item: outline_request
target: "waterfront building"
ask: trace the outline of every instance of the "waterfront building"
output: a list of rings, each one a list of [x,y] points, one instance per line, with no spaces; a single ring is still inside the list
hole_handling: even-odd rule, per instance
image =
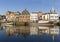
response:
[[[59,22],[60,20],[60,15],[59,17]]]
[[[30,12],[29,14],[28,10],[24,9],[26,10],[23,10],[21,15],[19,15],[19,22],[30,22]]]
[[[49,21],[49,13],[43,13],[42,18],[43,21]]]
[[[21,12],[23,13],[18,12],[20,11],[14,12],[9,11],[6,13],[6,17],[7,21],[13,21],[24,22],[30,22],[30,14],[29,13],[26,9]]]
[[[38,12],[33,12],[31,13],[30,14],[30,22],[38,22]]]
[[[16,12],[15,13],[15,20],[13,21],[18,22],[19,22],[19,16],[22,14],[18,11]]]
[[[42,19],[43,12],[42,14],[42,12],[38,12],[38,21],[41,21]]]
[[[6,16],[4,15],[2,15],[2,22],[6,22]]]
[[[53,7],[50,11],[50,21],[55,22],[59,22],[59,13],[58,15]]]
[[[2,15],[0,15],[0,22],[2,22]]]
[[[15,17],[15,12],[7,11],[6,13],[6,17],[7,21],[14,21]]]
[[[49,13],[43,13],[42,16],[42,20],[40,21],[37,22],[39,23],[44,23],[55,22],[59,22],[59,14],[57,14],[54,8],[52,8]]]
[[[39,20],[38,23],[48,23],[49,21],[49,13],[43,13],[42,16],[42,20]]]

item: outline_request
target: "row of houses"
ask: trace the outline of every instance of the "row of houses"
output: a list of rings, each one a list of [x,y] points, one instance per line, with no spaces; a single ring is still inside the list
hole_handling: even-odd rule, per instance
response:
[[[60,14],[56,13],[55,9],[52,8],[50,11],[50,12],[45,13],[41,12],[35,12],[29,13],[28,10],[24,9],[26,10],[24,10],[20,13],[19,11],[15,12],[9,11],[6,12],[6,21],[11,21],[24,22],[34,22],[43,23],[47,23],[52,21],[53,22],[59,22],[59,15]]]
[[[21,12],[23,13],[18,12],[20,11],[15,12],[7,11],[6,16],[7,21],[13,21],[24,22],[29,22],[30,20],[30,14],[26,9]]]
[[[31,21],[38,21],[38,23],[42,23],[53,22],[59,22],[59,14],[55,12],[56,11],[52,8],[49,13],[36,12],[33,12],[29,15],[31,15],[30,18]]]

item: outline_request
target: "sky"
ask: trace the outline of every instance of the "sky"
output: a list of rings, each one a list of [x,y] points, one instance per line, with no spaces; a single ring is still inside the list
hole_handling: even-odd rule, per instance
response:
[[[4,14],[5,16],[7,10],[8,11],[14,11],[14,12],[18,11],[22,12],[25,8],[26,9],[30,12],[37,12],[38,11],[46,13],[44,12],[50,12],[50,9],[53,8],[55,9],[58,14],[60,14],[60,0],[0,0],[0,14]]]

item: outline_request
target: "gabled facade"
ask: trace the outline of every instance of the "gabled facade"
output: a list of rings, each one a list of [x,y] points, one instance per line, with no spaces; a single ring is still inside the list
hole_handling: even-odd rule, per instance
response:
[[[19,15],[19,22],[30,22],[30,14],[26,9],[22,11],[21,15]]]
[[[14,21],[15,17],[15,13],[10,11],[7,11],[6,13],[6,17],[7,21]]]
[[[6,17],[7,21],[13,21],[24,22],[30,22],[30,14],[29,13],[26,9],[21,12],[23,13],[18,12],[20,11],[14,12],[9,11],[6,13]]]

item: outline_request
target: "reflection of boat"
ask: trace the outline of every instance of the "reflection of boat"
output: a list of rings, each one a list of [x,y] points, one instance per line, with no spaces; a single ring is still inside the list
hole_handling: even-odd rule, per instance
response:
[[[10,25],[14,23],[12,22],[11,23],[7,23],[5,24]]]
[[[0,25],[4,27],[5,26],[14,26],[12,25],[5,25],[7,24],[3,25],[4,24]]]
[[[49,27],[44,27],[46,26],[42,27],[44,26],[39,26],[39,34],[44,33],[49,34]]]
[[[54,24],[44,23],[41,23],[37,25],[41,26],[54,26]]]
[[[12,26],[13,23],[12,22],[10,23],[2,23],[1,26]]]

